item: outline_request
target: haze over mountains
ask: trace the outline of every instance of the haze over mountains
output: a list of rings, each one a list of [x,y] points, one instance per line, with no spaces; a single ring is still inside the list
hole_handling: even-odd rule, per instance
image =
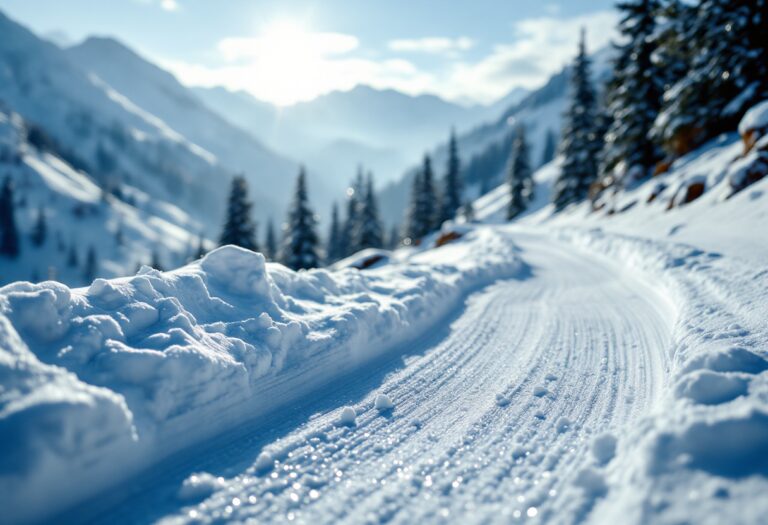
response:
[[[57,224],[58,249],[67,250],[78,236],[81,209],[87,208],[93,246],[76,245],[81,263],[88,248],[94,248],[106,277],[128,274],[157,255],[169,266],[184,263],[201,235],[215,241],[220,230],[229,182],[234,174],[243,172],[251,186],[254,219],[262,226],[270,219],[280,226],[290,198],[290,189],[301,162],[308,168],[312,205],[324,226],[332,200],[340,200],[360,164],[375,174],[379,188],[396,181],[429,150],[446,140],[452,127],[464,136],[474,136],[527,94],[518,88],[494,105],[466,107],[429,95],[415,96],[360,85],[349,92],[332,92],[313,101],[281,109],[258,100],[247,93],[185,87],[171,74],[111,37],[92,37],[76,45],[64,48],[36,35],[0,12],[0,100],[11,143],[8,149],[20,164],[4,168],[4,173],[27,181],[19,198],[26,208],[18,212],[21,232],[30,231],[40,213]],[[46,262],[56,256],[30,249],[28,255],[36,260],[33,269],[25,262],[3,272],[3,280],[41,277],[50,272],[69,283],[79,284],[82,267],[61,268]],[[387,224],[400,222],[404,202],[384,203],[382,211]],[[473,147],[478,151],[494,141],[481,134]],[[465,141],[465,158],[473,151]]]

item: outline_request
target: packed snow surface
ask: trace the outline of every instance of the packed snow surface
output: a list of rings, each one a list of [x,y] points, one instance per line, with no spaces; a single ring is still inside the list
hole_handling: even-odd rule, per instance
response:
[[[144,267],[135,277],[113,280],[96,279],[88,288],[72,289],[53,281],[35,285],[23,281],[0,288],[0,307],[3,390],[0,398],[1,500],[10,509],[2,519],[39,518],[127,477],[172,452],[296,400],[424,332],[454,308],[470,289],[523,271],[515,245],[506,234],[478,228],[459,246],[441,248],[455,263],[436,262],[437,258],[418,253],[411,261],[365,272],[355,270],[294,272],[278,264],[266,264],[263,255],[230,246],[213,251],[200,261],[167,274]],[[350,407],[339,420],[346,425],[354,424],[356,410]],[[70,483],[60,483],[65,472]]]
[[[517,224],[453,225],[423,240],[420,246],[383,253],[377,262],[350,260],[335,269],[293,272],[252,252],[226,246],[189,265],[168,274],[145,268],[132,278],[93,281],[88,288],[71,289],[55,282],[16,282],[0,290],[0,521],[209,523],[231,521],[313,523],[506,523],[521,520],[555,523],[760,523],[768,513],[768,200],[768,178],[755,178],[766,144],[747,152],[735,134],[722,137],[677,160],[666,173],[604,198],[594,210],[586,203],[553,215],[547,192],[558,170],[556,161],[536,172],[536,200]],[[478,218],[500,224],[508,194],[503,186],[475,202]],[[692,184],[705,189],[695,201],[686,197]],[[438,236],[455,240],[435,249]]]

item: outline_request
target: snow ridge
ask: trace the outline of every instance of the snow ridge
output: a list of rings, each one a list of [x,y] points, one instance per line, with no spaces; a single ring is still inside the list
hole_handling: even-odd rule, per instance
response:
[[[768,284],[768,267],[680,244],[604,232],[597,229],[587,231],[571,228],[560,231],[561,238],[625,262],[643,275],[671,300],[678,314],[671,354],[670,387],[654,409],[619,445],[620,452],[609,468],[609,489],[613,492],[592,514],[593,521],[604,522],[616,521],[637,523],[688,520],[706,522],[706,517],[730,515],[739,516],[746,522],[758,522],[768,510],[765,500],[754,497],[768,489],[768,466],[764,453],[768,437],[767,369],[768,323],[765,318],[764,297]],[[691,499],[696,501],[696,514],[702,519],[692,518]]]
[[[200,261],[166,274],[145,267],[134,277],[112,280],[96,279],[89,288],[71,289],[54,281],[35,284],[20,282],[0,288],[0,326],[5,343],[1,356],[3,384],[17,385],[0,395],[0,443],[18,443],[20,428],[26,436],[49,435],[49,439],[27,440],[24,447],[4,447],[0,453],[0,503],[12,510],[1,519],[15,521],[43,518],[130,476],[158,459],[185,446],[290,402],[424,331],[450,311],[474,287],[518,273],[524,268],[510,239],[487,227],[469,231],[461,242],[437,249],[442,264],[436,264],[428,252],[420,252],[407,261],[364,272],[355,270],[294,272],[278,264],[266,264],[263,255],[228,245],[212,252]],[[73,432],[46,434],[43,430],[50,421],[66,421]],[[64,468],[71,483],[54,485],[52,481]],[[15,366],[20,355],[28,367]],[[46,494],[46,505],[40,505],[41,494]]]

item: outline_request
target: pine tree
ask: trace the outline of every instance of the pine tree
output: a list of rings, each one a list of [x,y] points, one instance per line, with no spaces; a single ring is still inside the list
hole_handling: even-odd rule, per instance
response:
[[[220,246],[231,244],[253,251],[258,251],[258,245],[256,241],[256,227],[251,216],[251,203],[248,199],[248,189],[246,179],[242,176],[234,176],[228,201],[227,218],[220,239]]]
[[[330,264],[339,260],[345,256],[344,249],[342,245],[342,226],[340,222],[337,203],[335,201],[332,206],[331,219],[328,236],[326,250],[326,263]]]
[[[362,166],[360,166],[355,179],[351,186],[347,189],[347,202],[346,219],[341,230],[340,243],[340,249],[344,256],[350,255],[358,251],[358,247],[355,244],[355,233],[358,229],[359,215],[360,208],[364,193],[364,183]]]
[[[90,246],[87,253],[85,264],[83,271],[83,278],[86,283],[90,283],[96,278],[98,270],[98,266],[97,255],[94,247]]]
[[[277,260],[278,254],[277,240],[276,236],[273,222],[271,218],[267,222],[266,236],[265,241],[265,252],[264,254],[268,261],[273,261]]]
[[[387,248],[391,250],[395,250],[400,244],[400,226],[394,223],[390,229],[389,235],[387,239]]]
[[[509,162],[508,181],[510,188],[510,200],[507,212],[507,220],[512,220],[525,210],[533,196],[533,185],[532,172],[529,157],[529,151],[525,136],[525,129],[521,124],[517,128]]]
[[[68,251],[66,265],[71,268],[76,268],[79,264],[78,253],[74,241],[70,245]]]
[[[365,190],[360,207],[357,228],[355,235],[355,246],[358,251],[367,248],[381,248],[383,244],[383,235],[382,226],[380,221],[374,188],[373,175],[369,173]]]
[[[553,200],[556,210],[561,210],[568,205],[585,199],[588,195],[590,185],[597,177],[598,157],[602,141],[597,129],[596,93],[591,81],[590,68],[590,61],[586,53],[585,35],[583,30],[578,54],[573,67],[571,82],[570,104],[564,116],[564,127],[562,135],[561,150],[563,161],[561,172],[553,187]]]
[[[407,211],[406,219],[405,236],[414,243],[429,233],[433,231],[437,222],[436,217],[435,194],[430,156],[425,154],[422,169],[416,173],[413,182],[410,205]]]
[[[600,160],[600,174],[605,186],[632,182],[628,177],[641,179],[647,176],[661,157],[659,149],[651,137],[651,131],[661,106],[664,76],[657,68],[652,58],[656,50],[654,35],[656,31],[656,19],[659,9],[659,0],[624,0],[616,5],[621,13],[619,30],[626,43],[615,46],[617,55],[613,65],[613,76],[608,86],[607,103],[607,113],[610,122]]]
[[[768,0],[701,0],[694,8],[681,8],[676,22],[679,30],[685,33],[671,42],[677,43],[676,52],[689,59],[685,76],[677,81],[665,94],[663,108],[656,122],[655,133],[665,144],[666,148],[676,154],[683,154],[704,141],[720,133],[733,130],[744,113],[751,105],[768,97],[768,40],[764,30],[768,22]]]
[[[33,228],[29,238],[34,246],[41,246],[45,243],[47,236],[47,224],[44,209],[39,206]]]
[[[15,208],[13,186],[10,177],[6,177],[0,192],[0,254],[12,258],[18,257],[20,251],[19,236],[15,220]]]
[[[476,220],[473,202],[472,199],[467,199],[462,207],[461,212],[463,218],[465,223],[471,223]]]
[[[319,266],[318,246],[319,242],[316,232],[316,218],[309,206],[305,170],[301,166],[297,181],[296,188],[288,217],[284,233],[282,252],[282,260],[285,265],[295,270],[313,268]]]
[[[205,243],[204,238],[202,234],[199,234],[197,242],[197,246],[193,256],[193,260],[197,260],[202,259],[206,255],[207,251],[205,247]]]
[[[413,175],[410,197],[410,202],[406,212],[405,223],[403,234],[406,239],[413,243],[422,237],[425,233],[426,228],[423,223],[423,212],[421,204],[422,197],[421,192],[423,185],[422,180],[423,175],[420,169]]]
[[[545,136],[545,142],[540,163],[539,165],[542,166],[550,162],[554,159],[556,153],[557,145],[556,140],[556,136],[553,130],[548,129]]]
[[[421,188],[423,212],[423,219],[426,229],[425,234],[434,230],[440,226],[437,203],[438,203],[437,195],[434,183],[434,175],[429,155],[425,155],[423,163],[422,180],[422,188]]]
[[[154,269],[160,271],[165,271],[163,265],[161,261],[159,252],[157,249],[153,249],[151,253],[151,258],[149,266]]]
[[[448,153],[447,170],[443,180],[443,187],[441,195],[439,225],[445,221],[453,219],[461,206],[462,183],[461,178],[457,139],[453,129],[451,133],[448,146]]]

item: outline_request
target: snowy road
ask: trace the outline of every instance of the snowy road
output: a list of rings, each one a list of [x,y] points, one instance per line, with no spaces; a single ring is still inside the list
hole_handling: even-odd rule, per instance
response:
[[[130,501],[104,505],[102,511],[125,522],[250,519],[260,522],[339,523],[383,522],[418,523],[441,521],[508,522],[515,518],[562,522],[579,521],[602,491],[599,461],[611,458],[611,436],[594,445],[597,436],[618,435],[654,403],[667,377],[665,355],[674,314],[666,300],[610,262],[541,236],[519,233],[513,236],[532,272],[524,278],[499,282],[471,295],[448,329],[428,335],[407,349],[323,390],[316,399],[257,422],[204,447],[182,453],[133,483],[133,487],[155,486],[151,492],[135,489]],[[184,478],[202,470],[222,479],[197,485],[178,500],[177,492]],[[340,426],[337,421],[343,405],[353,405],[358,413],[356,426]],[[382,413],[373,408],[374,397],[382,391],[394,401],[394,410]],[[256,459],[263,448],[278,462],[274,465]]]

